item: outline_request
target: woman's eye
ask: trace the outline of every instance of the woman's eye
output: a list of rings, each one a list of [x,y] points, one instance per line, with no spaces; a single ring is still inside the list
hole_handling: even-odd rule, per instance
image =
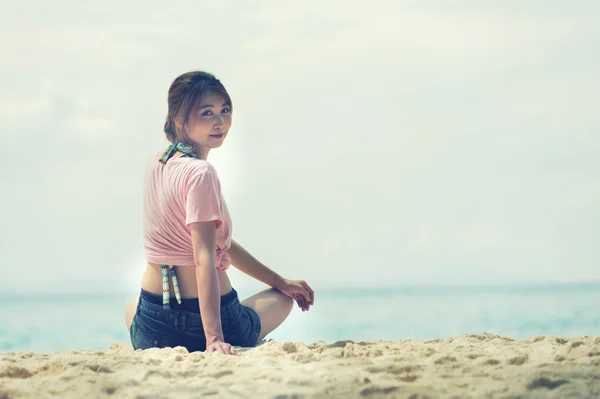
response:
[[[208,116],[212,115],[212,111],[207,111],[203,113],[202,116]],[[226,108],[223,111],[223,112],[227,112],[228,113],[232,111],[228,108]]]

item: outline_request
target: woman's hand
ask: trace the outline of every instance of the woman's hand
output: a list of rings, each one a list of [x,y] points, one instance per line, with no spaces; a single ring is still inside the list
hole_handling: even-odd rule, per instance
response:
[[[235,348],[228,343],[221,341],[217,341],[211,343],[207,345],[205,352],[210,353],[217,352],[215,353],[220,353],[226,355],[233,355],[237,354]]]
[[[301,280],[293,280],[283,279],[282,283],[278,287],[274,287],[284,294],[294,299],[300,308],[304,311],[308,311],[311,305],[314,305],[314,292],[311,288],[305,281]]]

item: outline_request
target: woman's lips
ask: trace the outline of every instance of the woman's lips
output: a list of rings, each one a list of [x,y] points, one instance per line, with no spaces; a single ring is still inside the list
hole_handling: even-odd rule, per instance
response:
[[[226,134],[222,133],[220,134],[215,134],[211,135],[211,137],[216,138],[221,138]]]

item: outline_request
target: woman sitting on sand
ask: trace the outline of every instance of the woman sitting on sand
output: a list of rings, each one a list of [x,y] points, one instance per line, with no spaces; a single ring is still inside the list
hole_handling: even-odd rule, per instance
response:
[[[144,192],[144,245],[148,263],[142,279],[141,294],[127,305],[125,314],[126,322],[134,349],[183,346],[189,350],[235,354],[234,346],[253,347],[284,321],[291,311],[294,299],[304,312],[314,303],[314,292],[305,281],[285,279],[262,264],[231,238],[232,226],[216,170],[207,160],[210,150],[220,147],[228,134],[232,121],[232,102],[225,88],[217,78],[206,72],[195,71],[180,75],[171,85],[168,96],[168,114],[164,128],[167,138],[173,145],[151,157],[147,164]],[[271,286],[240,303],[236,290],[232,287],[226,271],[231,264],[251,277]]]

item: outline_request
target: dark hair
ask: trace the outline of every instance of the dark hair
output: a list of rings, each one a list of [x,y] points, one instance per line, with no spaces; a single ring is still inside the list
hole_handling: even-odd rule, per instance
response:
[[[229,104],[232,110],[233,106],[230,97],[222,83],[213,75],[207,72],[199,71],[192,71],[179,76],[173,82],[170,87],[168,95],[168,112],[164,126],[164,131],[168,140],[172,143],[180,141],[186,141],[181,130],[184,124],[188,122],[189,115],[197,104],[197,101],[205,94],[209,92],[221,94]]]

